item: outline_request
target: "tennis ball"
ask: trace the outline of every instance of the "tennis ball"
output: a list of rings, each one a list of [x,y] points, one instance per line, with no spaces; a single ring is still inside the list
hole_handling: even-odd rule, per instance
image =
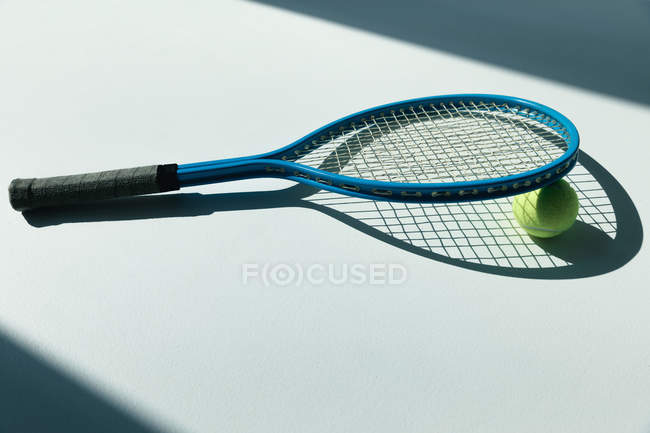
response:
[[[529,234],[536,237],[547,238],[556,236],[569,229],[575,221],[579,207],[577,195],[571,186],[563,179],[540,189],[516,196],[513,202],[513,213],[520,226]]]

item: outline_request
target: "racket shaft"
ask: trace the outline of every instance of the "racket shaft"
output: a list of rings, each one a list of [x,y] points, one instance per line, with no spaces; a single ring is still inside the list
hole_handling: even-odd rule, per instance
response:
[[[236,160],[226,160],[223,162],[218,161],[204,164],[199,163],[193,164],[179,165],[177,173],[178,181],[181,187],[209,184],[261,177],[271,177],[284,176],[285,170],[272,166],[271,162],[243,158]]]

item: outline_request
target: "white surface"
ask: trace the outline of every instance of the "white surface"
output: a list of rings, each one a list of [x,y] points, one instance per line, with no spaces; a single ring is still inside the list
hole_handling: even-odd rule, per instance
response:
[[[526,280],[475,272],[423,258],[384,243],[311,209],[297,208],[219,212],[207,216],[66,224],[43,228],[33,228],[6,204],[2,235],[3,284],[0,290],[0,330],[127,410],[167,431],[415,432],[420,431],[491,432],[647,432],[650,427],[650,295],[647,287],[648,247],[621,269],[601,276],[572,280]],[[284,145],[324,123],[369,106],[412,97],[459,92],[509,93],[551,105],[572,119],[581,131],[582,147],[613,174],[631,196],[646,226],[650,209],[647,193],[647,132],[650,109],[276,9],[243,2],[4,2],[0,3],[0,133],[5,185],[14,177],[43,176],[171,161],[187,162],[261,152]],[[243,263],[399,263],[407,269],[408,281],[401,285],[267,287],[241,283]],[[249,182],[196,189],[202,192],[258,190],[260,183]],[[262,187],[275,190],[289,183],[265,181]]]

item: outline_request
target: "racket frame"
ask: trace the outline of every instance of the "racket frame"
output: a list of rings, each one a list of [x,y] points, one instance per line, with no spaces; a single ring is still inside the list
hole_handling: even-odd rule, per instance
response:
[[[183,187],[251,178],[266,177],[284,178],[323,189],[367,199],[414,202],[452,202],[489,199],[518,194],[537,189],[554,182],[567,174],[576,165],[579,146],[579,134],[573,123],[563,115],[550,107],[525,99],[501,95],[479,94],[454,94],[412,99],[378,106],[355,113],[330,123],[278,150],[251,156],[179,165],[177,173],[179,185]],[[563,155],[548,164],[526,172],[496,178],[470,181],[435,183],[407,183],[380,181],[351,177],[318,169],[284,159],[295,156],[296,150],[305,148],[320,137],[340,132],[340,128],[381,113],[425,105],[445,103],[458,103],[462,101],[490,102],[499,105],[508,104],[509,108],[521,107],[518,112],[544,124],[560,133],[567,143],[567,149]]]

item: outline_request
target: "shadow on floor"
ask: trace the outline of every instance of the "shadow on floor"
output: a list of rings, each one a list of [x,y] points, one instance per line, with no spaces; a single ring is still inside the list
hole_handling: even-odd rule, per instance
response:
[[[442,0],[414,0],[403,2],[384,0],[328,0],[254,0],[261,3],[316,17],[508,68],[650,105],[650,5],[650,0],[555,0],[540,2],[513,0],[468,0],[464,1]]]
[[[488,265],[485,261],[454,257],[431,247],[431,241],[458,243],[454,236],[462,240],[467,238],[466,232],[455,236],[453,230],[446,230],[446,238],[441,238],[432,227],[439,219],[441,213],[435,205],[394,204],[346,197],[324,192],[304,185],[297,185],[277,191],[217,194],[183,193],[135,197],[67,207],[33,210],[23,214],[28,223],[37,228],[68,223],[131,220],[173,217],[193,217],[227,211],[289,207],[309,208],[326,214],[374,238],[415,254],[437,261],[481,272],[525,278],[554,279],[580,278],[603,274],[618,269],[630,261],[641,248],[643,233],[640,217],[629,195],[610,173],[582,150],[579,159],[580,163],[607,201],[603,204],[589,203],[592,207],[604,206],[615,214],[615,228],[611,236],[597,228],[598,224],[590,225],[578,220],[569,231],[553,239],[538,239],[526,237],[503,235],[508,247],[523,249],[537,264],[515,267],[509,257]],[[419,206],[418,211],[424,211],[423,218],[404,220],[396,206]],[[475,237],[483,246],[493,247],[494,235],[489,234]],[[541,264],[543,259],[556,258],[569,262],[545,266]],[[359,212],[360,207],[374,206],[374,210]],[[538,253],[531,249],[535,244],[540,247]],[[496,245],[503,251],[504,245]],[[596,212],[597,217],[605,212]],[[415,241],[411,234],[418,236]]]
[[[19,345],[4,334],[0,333],[0,432],[77,433],[158,433],[159,431],[114,405],[95,392],[87,388]]]

